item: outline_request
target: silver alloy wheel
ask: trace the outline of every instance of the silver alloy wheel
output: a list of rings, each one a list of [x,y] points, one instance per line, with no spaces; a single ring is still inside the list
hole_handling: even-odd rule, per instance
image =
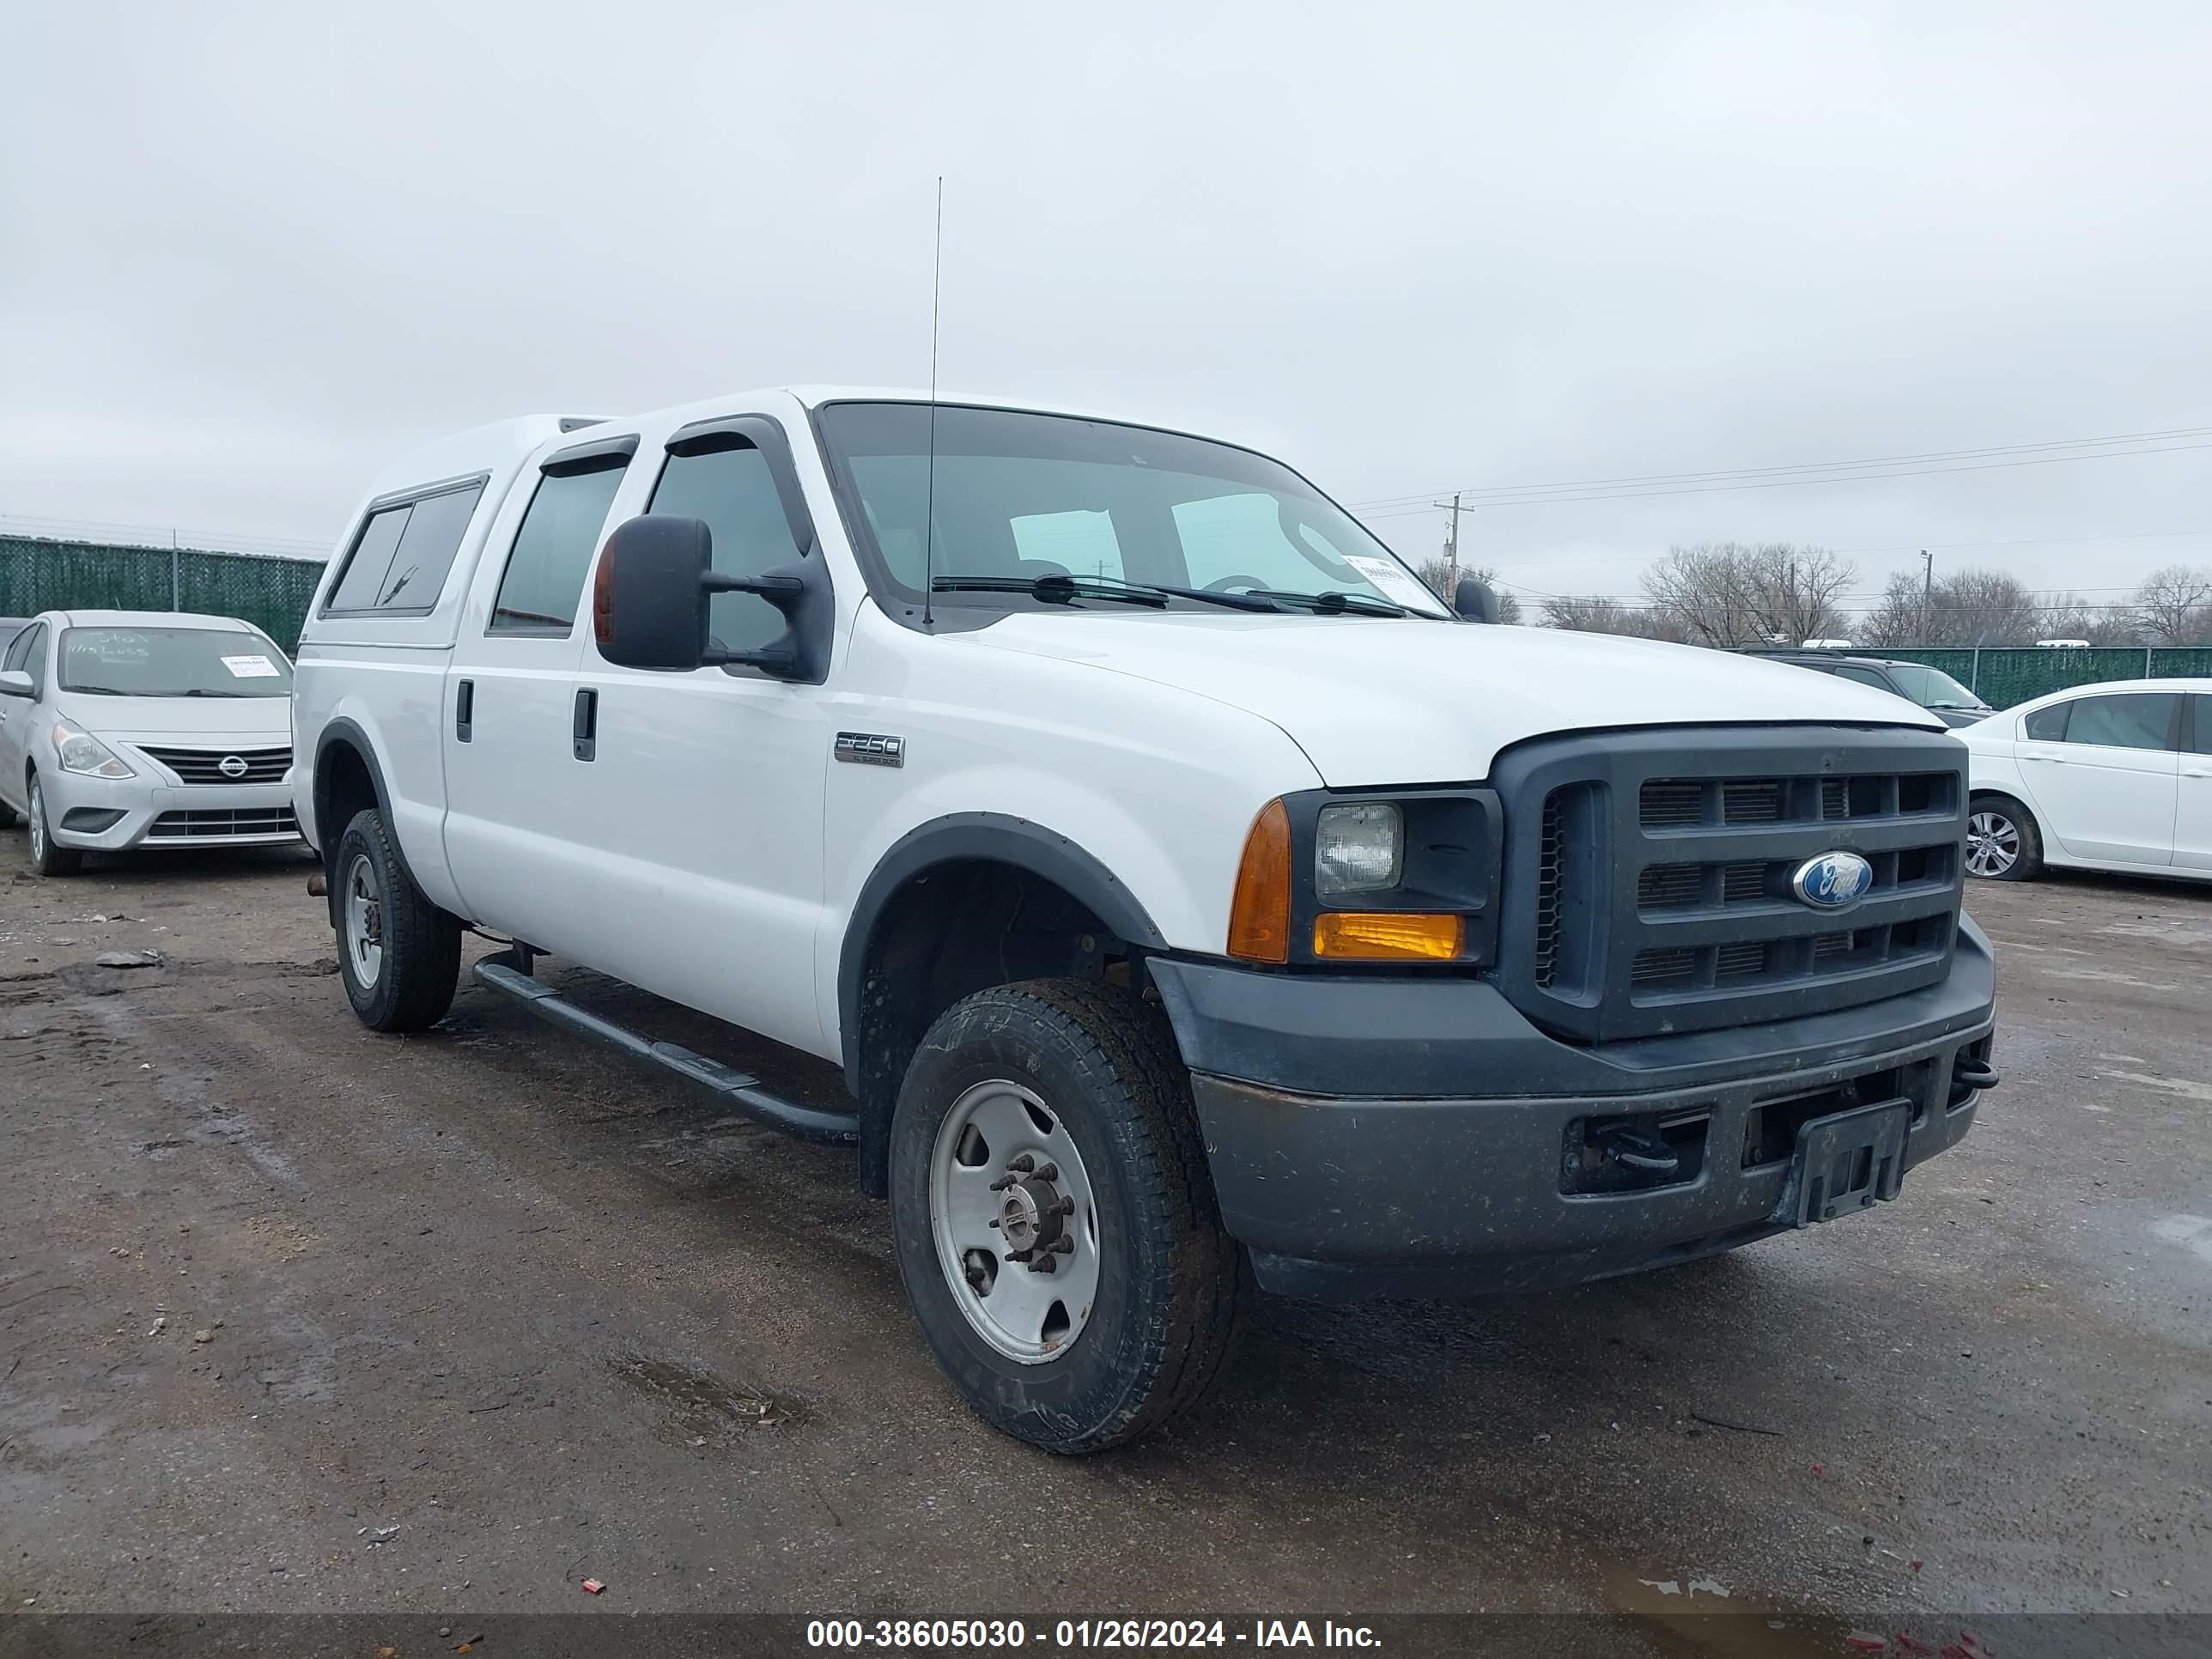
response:
[[[34,864],[43,863],[46,855],[46,827],[44,807],[42,785],[34,776],[29,787],[27,816],[30,852]]]
[[[345,946],[356,982],[365,988],[374,987],[380,978],[385,953],[385,941],[380,892],[373,863],[366,854],[356,855],[347,870],[343,889],[344,901]]]
[[[1095,1304],[1100,1273],[1098,1225],[1093,1192],[1079,1153],[1064,1123],[1030,1088],[1011,1080],[993,1079],[969,1087],[954,1103],[938,1129],[929,1169],[929,1210],[937,1255],[954,1300],[975,1331],[998,1352],[1021,1364],[1040,1364],[1058,1357],[1081,1334]]]
[[[2009,872],[2019,860],[2021,836],[2018,826],[2004,813],[1984,810],[1970,815],[1966,864],[1970,873],[1980,877],[1997,877]]]

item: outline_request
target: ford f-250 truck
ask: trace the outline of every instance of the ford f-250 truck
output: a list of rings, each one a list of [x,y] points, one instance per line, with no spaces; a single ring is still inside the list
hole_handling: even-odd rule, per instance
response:
[[[1829,677],[1686,647],[1492,625],[1479,586],[1443,603],[1353,519],[1286,465],[1239,446],[1112,419],[896,393],[779,389],[629,419],[526,418],[453,436],[394,465],[356,511],[304,626],[295,705],[297,820],[321,853],[347,996],[369,1027],[402,1032],[436,1023],[454,997],[465,927],[514,942],[476,965],[477,981],[800,1135],[857,1143],[860,1183],[889,1200],[896,1259],[920,1326],[950,1378],[990,1423],[1062,1453],[1110,1447],[1168,1421],[1214,1377],[1249,1285],[1312,1298],[1457,1295],[1549,1285],[1692,1259],[1871,1206],[1968,1130],[1990,1068],[1994,969],[1986,939],[1960,913],[1965,752],[1932,714]],[[534,973],[549,952],[842,1066],[851,1100],[825,1107],[581,1008]]]

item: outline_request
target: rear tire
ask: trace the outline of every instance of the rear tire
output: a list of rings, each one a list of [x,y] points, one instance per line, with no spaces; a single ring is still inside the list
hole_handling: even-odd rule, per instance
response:
[[[2039,826],[2021,803],[2008,796],[1995,793],[1974,796],[1970,802],[1966,867],[1967,875],[1986,880],[2023,881],[2037,876],[2044,866]]]
[[[362,1024],[381,1033],[420,1030],[437,1022],[449,1009],[458,985],[462,924],[430,902],[416,887],[398,858],[379,811],[372,807],[357,813],[341,835],[333,863],[340,969],[349,1002]]]
[[[82,872],[84,855],[81,849],[63,848],[55,843],[46,807],[41,781],[34,771],[29,778],[27,815],[31,868],[41,877],[58,878],[73,876]]]
[[[933,1025],[908,1070],[895,1109],[890,1146],[894,1245],[911,1307],[940,1365],[976,1413],[996,1428],[1057,1454],[1092,1453],[1139,1438],[1193,1407],[1218,1379],[1239,1317],[1246,1285],[1238,1248],[1222,1229],[1184,1070],[1164,1014],[1125,991],[1073,980],[1038,980],[984,990],[954,1006]],[[1072,1206],[1042,1235],[1054,1244],[1020,1259],[1004,1247],[1038,1237],[1018,1210],[1054,1216],[1055,1199]],[[989,1124],[991,1144],[964,1139],[973,1124]],[[1035,1274],[1028,1261],[1050,1260],[1052,1271]],[[991,1192],[994,1176],[1013,1189]]]

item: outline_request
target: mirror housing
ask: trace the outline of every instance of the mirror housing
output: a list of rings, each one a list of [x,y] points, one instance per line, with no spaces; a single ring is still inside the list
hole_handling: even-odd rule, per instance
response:
[[[702,520],[648,514],[628,520],[611,532],[600,556],[592,599],[594,636],[602,657],[618,666],[684,672],[704,666],[753,666],[775,678],[818,684],[826,677],[833,603],[819,553],[751,578],[726,575],[711,569],[712,532]],[[781,638],[757,651],[732,652],[714,646],[709,634],[710,599],[718,592],[752,592],[781,610],[787,625]]]
[[[1459,580],[1452,599],[1454,611],[1463,620],[1486,624],[1497,624],[1500,618],[1500,607],[1496,593],[1488,584],[1471,576],[1463,576]]]
[[[28,699],[35,695],[33,679],[27,672],[19,670],[0,671],[0,696]]]

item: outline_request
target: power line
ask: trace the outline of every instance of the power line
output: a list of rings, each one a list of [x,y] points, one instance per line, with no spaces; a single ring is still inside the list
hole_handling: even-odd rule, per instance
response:
[[[2063,449],[2091,449],[2122,443],[2157,443],[2212,436],[2212,427],[2199,426],[2060,441],[2051,441],[1842,460],[1580,479],[1536,484],[1464,487],[1457,493],[1473,496],[1519,495],[1540,492],[1711,482],[1791,474],[1928,464]],[[1432,497],[1448,491],[1433,490],[1348,503],[1352,507],[1397,507],[1433,503]],[[2051,457],[2055,459],[2092,459],[2088,456]]]

